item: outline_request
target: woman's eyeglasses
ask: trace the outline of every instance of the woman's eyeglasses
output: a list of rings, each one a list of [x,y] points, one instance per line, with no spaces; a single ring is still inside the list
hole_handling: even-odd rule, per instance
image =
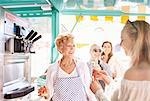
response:
[[[132,25],[134,29],[138,32],[138,30],[134,23],[129,20],[127,21]]]
[[[101,50],[99,49],[93,49],[94,52],[101,52]]]
[[[136,31],[138,34],[138,30],[133,21],[132,23],[129,19],[127,22],[132,25],[132,26]],[[123,40],[121,40],[120,45],[121,46],[123,42]]]

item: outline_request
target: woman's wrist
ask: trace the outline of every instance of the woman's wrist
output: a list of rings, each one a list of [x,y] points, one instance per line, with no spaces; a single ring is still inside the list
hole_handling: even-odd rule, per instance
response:
[[[103,93],[103,89],[100,88],[98,89],[97,90],[95,93],[96,96],[102,96],[104,92]]]

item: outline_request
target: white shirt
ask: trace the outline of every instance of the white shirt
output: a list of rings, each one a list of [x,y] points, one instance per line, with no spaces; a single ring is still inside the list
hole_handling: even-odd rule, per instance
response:
[[[120,80],[124,77],[124,74],[129,67],[129,62],[131,61],[129,59],[128,60],[126,59],[126,61],[122,61],[122,59],[119,58],[120,58],[114,55],[110,59],[108,63],[108,65],[111,67],[111,70],[112,72],[116,72],[117,73],[117,76],[116,79],[119,79]],[[128,61],[126,62],[126,61]],[[128,62],[128,63],[127,62]]]
[[[121,88],[116,90],[113,94],[111,101],[150,101],[150,92],[149,94],[150,88],[150,81],[135,81],[123,79],[121,83]]]
[[[57,68],[59,72],[58,73],[58,77],[62,78],[65,77],[74,77],[78,75],[80,75],[82,81],[85,88],[85,90],[89,99],[89,101],[96,101],[95,95],[94,95],[90,89],[90,87],[91,79],[89,70],[88,66],[84,63],[80,61],[76,61],[76,67],[71,74],[69,74],[62,70],[59,66],[58,60],[56,63],[50,65],[48,69],[46,81],[46,85],[48,89],[49,99],[51,99],[53,95],[54,91],[54,83],[56,79]],[[78,71],[77,73],[77,69],[78,67]]]
[[[112,96],[110,101],[150,101],[150,92],[149,94],[150,88],[150,81],[135,81],[123,79],[121,82],[121,85],[119,86],[118,87],[115,91],[112,91]],[[103,101],[107,100],[105,101],[109,100],[109,98],[107,94],[108,99],[107,97],[106,99],[106,97],[102,90],[101,89],[97,90],[96,95],[96,96],[98,100],[99,101]]]

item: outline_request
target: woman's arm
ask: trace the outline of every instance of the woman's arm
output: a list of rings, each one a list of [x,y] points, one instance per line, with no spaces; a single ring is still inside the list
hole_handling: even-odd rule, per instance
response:
[[[87,65],[87,64],[82,62],[80,65],[79,69],[80,67],[80,70],[81,78],[85,88],[85,90],[87,94],[89,101],[96,101],[96,98],[94,94],[90,89],[90,83],[92,82],[92,78],[91,78],[89,69]]]
[[[53,65],[49,66],[46,77],[46,86],[48,93],[48,99],[51,99],[53,95],[54,89],[53,85],[54,85],[55,72],[53,68]]]
[[[97,99],[97,101],[108,101],[108,100],[104,94],[103,90],[101,86],[97,80],[93,80],[90,86],[90,88],[95,95]]]
[[[110,82],[111,81],[105,70],[93,69],[93,75],[96,80],[102,80],[108,85]]]

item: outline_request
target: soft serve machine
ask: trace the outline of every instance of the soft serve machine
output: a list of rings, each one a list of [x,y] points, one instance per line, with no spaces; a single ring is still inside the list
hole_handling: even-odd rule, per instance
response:
[[[6,100],[10,101],[12,99],[20,98],[25,96],[34,91],[34,87],[32,86],[31,85],[31,74],[30,57],[30,53],[34,53],[35,52],[31,51],[31,48],[35,41],[36,41],[41,38],[41,35],[37,35],[39,34],[33,30],[29,30],[27,21],[16,16],[10,13],[2,8],[0,8],[0,101]]]

